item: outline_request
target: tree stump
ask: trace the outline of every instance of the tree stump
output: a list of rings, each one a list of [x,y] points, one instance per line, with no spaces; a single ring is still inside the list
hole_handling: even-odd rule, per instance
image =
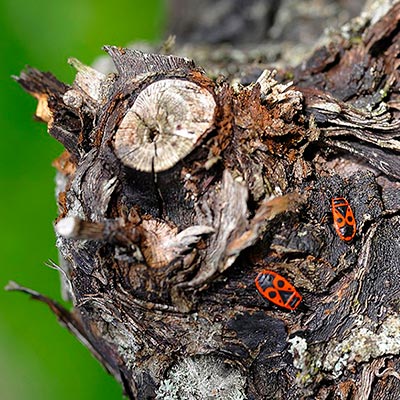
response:
[[[314,52],[302,65],[271,71],[262,63],[233,64],[232,59],[212,61],[205,68],[185,57],[106,46],[117,72],[105,74],[71,59],[78,73],[72,85],[61,83],[51,74],[29,68],[16,79],[24,89],[38,99],[37,117],[47,123],[49,134],[64,145],[66,151],[56,160],[58,215],[55,225],[60,262],[53,265],[62,275],[64,296],[74,303],[71,312],[40,294],[11,282],[7,289],[24,291],[47,304],[62,322],[121,384],[130,399],[400,399],[400,281],[397,274],[400,251],[399,72],[400,6],[397,2],[387,13],[359,20]],[[265,300],[256,289],[255,279],[262,270],[274,271],[291,283],[303,299],[293,311]],[[356,235],[340,229],[337,215],[331,213],[334,198],[344,198],[355,219]]]

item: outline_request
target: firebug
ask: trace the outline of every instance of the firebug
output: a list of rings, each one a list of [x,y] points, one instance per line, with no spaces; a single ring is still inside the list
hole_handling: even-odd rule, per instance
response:
[[[265,269],[259,273],[255,279],[255,286],[262,296],[274,304],[289,310],[295,310],[302,300],[302,296],[298,292],[292,284],[287,281],[284,277],[273,271]]]
[[[350,242],[354,238],[356,231],[356,223],[353,212],[348,202],[345,198],[341,197],[336,197],[331,200],[332,206],[333,224],[336,231],[341,240],[346,242]]]

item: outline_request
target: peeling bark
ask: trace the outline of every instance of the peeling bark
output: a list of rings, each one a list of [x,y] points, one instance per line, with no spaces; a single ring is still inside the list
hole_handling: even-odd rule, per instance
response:
[[[56,162],[59,215],[55,223],[61,266],[54,265],[64,277],[64,295],[74,303],[71,312],[32,290],[11,283],[7,289],[22,291],[45,303],[122,385],[127,396],[133,399],[165,398],[282,399],[386,399],[399,397],[400,332],[398,263],[400,245],[399,82],[400,2],[375,22],[365,20],[356,30],[334,35],[329,43],[318,49],[301,65],[272,72],[260,64],[250,64],[239,74],[229,63],[209,64],[204,69],[188,58],[106,46],[117,72],[106,74],[71,60],[78,73],[72,85],[63,84],[50,74],[29,69],[16,78],[23,88],[39,100],[36,116],[48,124],[48,132],[67,149]],[[293,313],[264,302],[253,284],[258,272],[267,267],[290,279],[304,300]],[[357,226],[356,236],[349,244],[338,237],[329,218],[332,197],[345,197],[352,206]],[[140,157],[129,157],[131,151],[147,149],[145,165]],[[223,72],[225,77],[207,74],[207,67]]]

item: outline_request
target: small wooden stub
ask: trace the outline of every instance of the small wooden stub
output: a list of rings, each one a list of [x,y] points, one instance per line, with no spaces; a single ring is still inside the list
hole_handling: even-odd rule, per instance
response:
[[[114,146],[117,157],[127,166],[137,170],[148,172],[159,172],[168,170],[192,151],[201,137],[210,130],[213,124],[216,105],[213,95],[206,89],[190,81],[177,79],[165,79],[151,84],[140,93],[131,108],[123,119],[116,133]]]

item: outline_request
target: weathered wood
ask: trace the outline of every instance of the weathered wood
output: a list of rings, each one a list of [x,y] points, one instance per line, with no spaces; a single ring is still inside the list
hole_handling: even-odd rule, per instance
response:
[[[106,76],[72,59],[78,74],[70,87],[50,75],[30,68],[16,80],[39,101],[38,116],[48,124],[50,134],[67,148],[57,161],[59,214],[55,227],[65,290],[74,306],[71,312],[31,290],[12,284],[8,289],[25,291],[48,305],[72,332],[78,336],[123,386],[127,397],[142,399],[152,398],[291,399],[382,399],[399,397],[400,325],[398,263],[400,246],[399,83],[400,2],[378,21],[360,26],[358,31],[335,36],[330,43],[319,49],[303,65],[274,73],[253,64],[241,75],[220,65],[226,76],[213,78],[189,59],[106,46],[117,71]],[[303,296],[301,306],[289,313],[265,303],[255,290],[254,277],[266,266],[289,279]],[[345,197],[352,206],[357,226],[356,236],[349,244],[339,239],[329,219],[331,197]],[[146,132],[146,168],[137,157],[125,158],[130,146],[137,152],[136,135],[140,128]],[[178,152],[179,138],[190,141],[190,148]],[[163,141],[162,168],[158,162],[160,137]],[[142,115],[144,107],[151,107],[151,118]],[[153,95],[153,89],[172,90]]]

